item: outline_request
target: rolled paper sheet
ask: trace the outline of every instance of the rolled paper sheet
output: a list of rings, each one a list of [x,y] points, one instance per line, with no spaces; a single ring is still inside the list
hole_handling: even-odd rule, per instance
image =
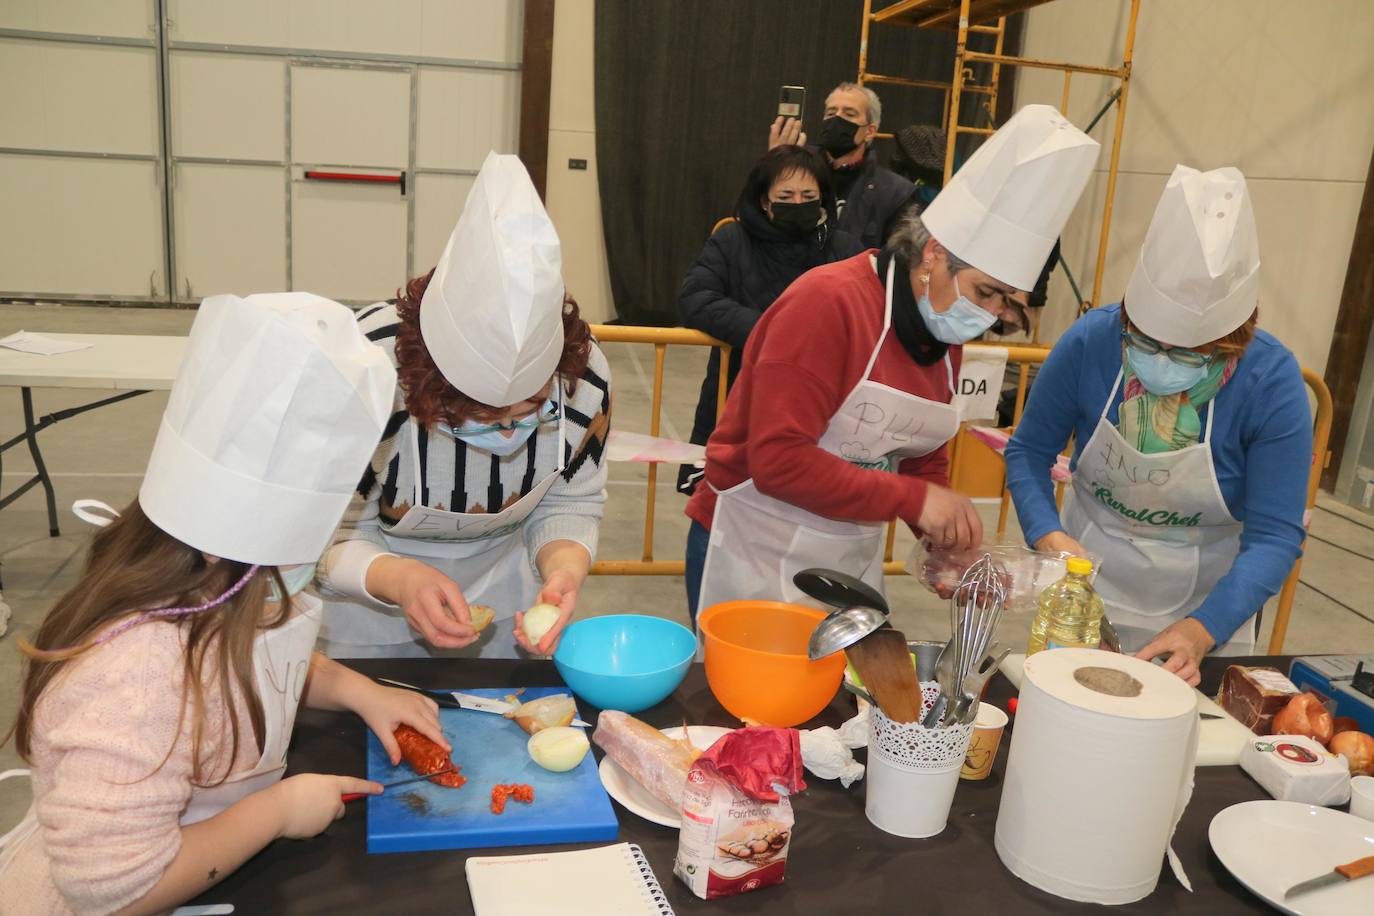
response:
[[[1040,889],[1068,899],[1103,904],[1124,904],[1147,897],[1155,888],[1166,852],[1182,885],[1189,886],[1180,864],[1168,847],[1176,825],[1191,795],[1199,731],[1194,692],[1181,679],[1144,660],[1093,649],[1059,649],[1037,653],[1026,660],[995,835],[995,847],[1003,863],[1017,876]]]

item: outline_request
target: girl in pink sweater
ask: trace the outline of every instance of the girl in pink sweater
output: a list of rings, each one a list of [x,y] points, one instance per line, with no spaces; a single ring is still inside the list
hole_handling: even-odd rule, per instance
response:
[[[399,762],[393,731],[404,722],[447,748],[433,701],[412,693],[385,688],[313,652],[321,611],[320,599],[301,593],[342,514],[351,489],[379,438],[391,401],[395,375],[385,355],[361,335],[347,308],[306,294],[210,298],[201,307],[139,497],[95,537],[82,579],[55,606],[22,651],[28,657],[13,738],[32,768],[34,801],[28,817],[0,848],[0,898],[5,914],[160,913],[205,891],[276,838],[311,838],[343,815],[342,793],[382,791],[375,782],[309,773],[281,779],[297,705],[357,712]]]

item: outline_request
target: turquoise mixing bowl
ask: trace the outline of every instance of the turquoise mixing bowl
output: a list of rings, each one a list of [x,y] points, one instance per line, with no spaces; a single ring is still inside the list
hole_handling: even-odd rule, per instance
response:
[[[660,617],[626,614],[586,618],[570,625],[564,632],[554,656],[556,667],[565,682],[579,698],[601,709],[611,709],[634,713],[663,701],[681,683],[697,651],[697,641],[693,632],[680,624]]]

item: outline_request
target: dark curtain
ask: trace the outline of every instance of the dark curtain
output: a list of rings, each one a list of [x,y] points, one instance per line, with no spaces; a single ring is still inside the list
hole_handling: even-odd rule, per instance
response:
[[[806,85],[804,127],[814,137],[819,131],[825,97],[838,82],[855,79],[863,8],[861,0],[598,0],[595,6],[596,137],[601,205],[613,296],[618,317],[624,324],[676,325],[676,297],[681,278],[717,220],[730,214],[750,167],[766,151],[768,127],[775,116],[781,84]],[[870,31],[869,70],[911,78],[949,81],[952,72],[955,38],[952,32],[874,26]],[[937,91],[873,84],[883,103],[881,131],[890,132],[915,123],[940,123],[943,94]],[[879,155],[885,161],[891,141],[879,141]],[[964,123],[973,123],[973,108],[965,108]]]

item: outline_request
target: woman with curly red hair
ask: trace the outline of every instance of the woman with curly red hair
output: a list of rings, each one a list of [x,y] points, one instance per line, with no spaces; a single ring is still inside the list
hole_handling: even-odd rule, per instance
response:
[[[609,366],[562,284],[559,240],[519,159],[490,153],[436,269],[409,282],[396,301],[365,309],[358,318],[365,335],[391,353],[399,376],[394,410],[338,537],[321,562],[318,582],[329,601],[321,634],[324,651],[338,657],[453,655],[515,657],[518,650],[549,655],[570,618],[595,552],[605,500],[604,448],[611,414]],[[535,643],[522,632],[522,612],[538,601],[559,607],[559,622]]]

